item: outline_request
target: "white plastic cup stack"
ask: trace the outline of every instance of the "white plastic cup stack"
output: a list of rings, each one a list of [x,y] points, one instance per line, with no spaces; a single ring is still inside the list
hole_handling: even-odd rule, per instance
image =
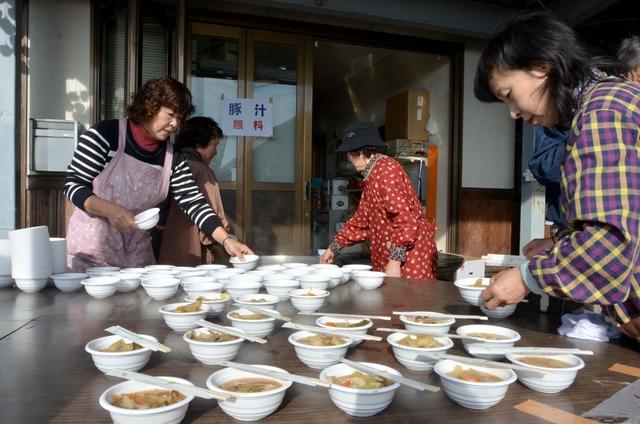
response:
[[[52,270],[53,274],[67,273],[68,269],[67,270],[66,252],[66,238],[50,238],[51,255],[52,265]]]
[[[53,269],[49,232],[47,226],[38,226],[8,232],[11,245],[11,252],[12,276],[16,282],[16,285],[22,290],[29,293],[37,292],[46,286]]]
[[[0,239],[0,288],[7,287],[11,286],[12,282],[11,273],[11,250],[10,243],[8,239]]]

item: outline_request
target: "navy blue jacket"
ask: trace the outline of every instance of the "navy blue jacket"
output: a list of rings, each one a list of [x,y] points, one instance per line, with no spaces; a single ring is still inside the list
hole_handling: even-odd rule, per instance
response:
[[[565,157],[565,142],[569,134],[569,130],[561,131],[556,129],[541,127],[535,127],[535,145],[533,155],[529,162],[529,167],[534,176],[545,188],[546,208],[545,219],[553,222],[562,228],[566,227],[566,218],[562,212],[560,194],[560,169]]]

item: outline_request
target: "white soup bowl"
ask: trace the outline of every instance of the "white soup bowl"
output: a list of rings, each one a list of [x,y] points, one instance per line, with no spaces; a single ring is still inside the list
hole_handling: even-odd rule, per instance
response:
[[[183,339],[189,346],[191,352],[195,359],[206,365],[218,365],[220,361],[231,360],[236,356],[240,349],[244,339],[237,337],[233,340],[222,342],[205,342],[192,339],[188,336],[192,332],[199,334],[203,332],[214,332],[216,331],[201,327],[187,331],[183,336]],[[242,331],[239,328],[235,331]]]
[[[143,368],[149,361],[152,351],[146,347],[126,352],[104,352],[103,350],[119,340],[123,340],[127,343],[131,343],[131,341],[115,335],[98,338],[93,340],[85,344],[85,351],[91,354],[94,364],[100,371],[104,372],[111,369],[122,369],[128,371],[137,371]],[[146,339],[157,342],[157,338],[147,335],[141,334],[140,336]]]
[[[83,273],[63,273],[51,275],[54,283],[54,284],[60,291],[65,292],[70,292],[75,291],[83,287],[82,286],[81,281],[87,278],[87,274]]]
[[[333,346],[316,346],[300,343],[299,339],[316,335],[316,333],[305,331],[298,331],[290,335],[288,339],[289,343],[294,346],[297,357],[305,364],[311,368],[318,369],[322,369],[334,364],[338,363],[338,360],[333,358],[344,358],[350,345],[353,340],[346,335],[341,337],[345,342],[341,344]]]
[[[101,277],[93,277],[82,280],[81,284],[84,286],[88,294],[95,298],[99,299],[103,299],[108,297],[114,294],[120,281],[119,277],[111,276],[105,276]]]
[[[238,313],[241,315],[253,315],[257,313],[244,309],[237,309],[227,313],[227,319],[230,320],[233,327],[238,328],[246,332],[247,334],[258,337],[265,337],[272,333],[277,319],[264,315],[265,318],[254,320],[238,318],[231,316],[234,313]],[[277,313],[278,312],[272,309],[268,309],[268,311]]]
[[[419,356],[423,353],[446,353],[454,344],[452,340],[446,337],[434,337],[437,342],[442,346],[431,348],[424,348],[412,347],[400,344],[399,341],[411,335],[400,333],[392,333],[387,338],[387,342],[391,345],[395,357],[398,362],[410,370],[420,372],[431,371],[437,361],[426,356],[427,355]]]
[[[197,321],[205,318],[209,310],[209,306],[204,303],[201,304],[199,310],[194,312],[175,312],[174,310],[179,307],[190,304],[185,302],[181,302],[179,303],[173,303],[161,306],[159,310],[163,317],[166,324],[174,331],[183,332],[198,327]]]
[[[110,387],[106,391],[102,393],[99,399],[100,406],[109,412],[114,423],[121,424],[178,424],[185,418],[189,403],[193,400],[193,396],[185,394],[185,399],[174,404],[158,408],[144,409],[128,409],[115,406],[110,403],[110,400],[113,396],[126,393],[132,393],[157,389],[162,390],[166,390],[165,388],[134,381],[126,381]],[[187,385],[194,386],[191,382],[183,379],[172,377],[158,377],[166,380]]]
[[[329,296],[329,292],[325,290],[311,289],[296,289],[289,292],[291,304],[300,312],[309,313],[314,312],[322,308],[326,301],[326,298]]]
[[[388,407],[392,401],[396,391],[401,385],[393,382],[389,386],[378,389],[359,389],[341,386],[337,384],[333,384],[329,390],[329,394],[330,398],[335,405],[349,415],[357,417],[367,417],[372,416],[382,411]],[[346,375],[350,375],[357,370],[341,363],[329,367],[323,370],[320,374],[319,379],[326,381],[330,381],[329,377],[341,377]],[[402,376],[397,370],[381,364],[363,362],[363,364],[386,372],[398,376]]]
[[[235,397],[235,401],[218,401],[218,404],[223,411],[234,419],[241,421],[256,421],[266,417],[276,411],[282,402],[286,391],[292,384],[292,382],[277,379],[230,368],[226,368],[215,372],[209,376],[206,382],[207,387],[212,390],[225,392],[231,394]],[[263,392],[249,393],[239,393],[222,390],[220,386],[227,382],[243,378],[257,378],[274,380],[282,385],[275,389]],[[288,371],[280,368],[264,365],[253,365],[266,369],[282,373],[288,373]]]
[[[517,377],[513,370],[500,368],[491,368],[467,364],[463,364],[447,359],[436,363],[434,370],[440,377],[443,390],[453,401],[466,408],[479,410],[488,408],[500,402],[504,397],[507,391],[509,385],[515,381]],[[453,371],[456,365],[460,365],[465,369],[472,368],[482,372],[494,375],[503,379],[501,382],[478,382],[462,380],[447,374]]]
[[[507,353],[506,358],[513,363],[530,369],[532,371],[518,370],[515,371],[521,383],[535,391],[543,393],[557,393],[569,387],[574,381],[579,370],[584,368],[585,364],[583,360],[577,356],[573,355],[532,355]],[[552,368],[532,365],[522,361],[522,357],[538,356],[555,359],[571,365],[569,368]]]

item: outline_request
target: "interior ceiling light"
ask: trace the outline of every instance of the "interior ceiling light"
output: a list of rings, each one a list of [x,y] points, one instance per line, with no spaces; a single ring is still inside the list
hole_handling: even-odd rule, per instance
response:
[[[287,69],[288,68],[284,65],[280,65],[279,67],[278,65],[278,69],[281,71],[286,71]]]

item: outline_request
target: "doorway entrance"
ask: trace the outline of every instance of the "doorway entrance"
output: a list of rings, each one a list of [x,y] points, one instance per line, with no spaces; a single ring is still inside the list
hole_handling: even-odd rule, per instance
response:
[[[310,113],[306,113],[309,105],[304,96],[312,94],[306,85],[310,75],[305,70],[305,36],[193,22],[190,26],[190,36],[187,53],[189,68],[187,76],[196,109],[195,115],[207,115],[220,122],[222,114],[221,105],[224,98],[264,98],[273,104],[273,136],[268,138],[226,136],[218,148],[218,155],[211,164],[219,181],[224,208],[235,234],[259,255],[284,254],[309,254],[309,228],[308,201],[305,182],[309,180],[310,170],[305,168],[305,158],[310,156]]]
[[[350,43],[328,39],[317,39],[314,43],[313,139],[315,180],[330,181],[324,187],[318,187],[313,197],[322,196],[322,202],[313,202],[313,249],[323,249],[328,245],[357,207],[362,190],[361,178],[348,164],[345,155],[335,153],[340,143],[343,129],[350,123],[360,121],[374,122],[378,127],[382,137],[390,144],[386,154],[395,158],[403,167],[414,186],[418,198],[425,209],[435,210],[437,224],[436,241],[439,250],[448,250],[450,172],[452,147],[453,96],[452,71],[454,64],[450,55],[415,49],[404,49],[399,46],[388,47],[376,46],[371,43]],[[425,138],[416,138],[410,143],[399,139],[397,124],[395,131],[387,131],[388,122],[398,121],[398,111],[388,106],[387,100],[411,91],[424,93],[424,104],[419,110],[427,115],[421,125],[428,122],[428,145]],[[401,120],[406,123],[412,119],[408,102]],[[358,256],[364,246],[353,246],[348,252]],[[437,184],[428,185],[432,178],[437,179]],[[338,192],[336,187],[346,188]],[[412,136],[403,134],[403,138]]]

